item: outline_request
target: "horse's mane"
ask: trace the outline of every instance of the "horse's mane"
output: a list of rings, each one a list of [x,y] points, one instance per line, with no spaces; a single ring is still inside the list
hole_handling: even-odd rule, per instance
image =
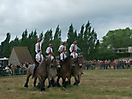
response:
[[[73,57],[69,56],[65,58],[63,63],[65,64],[68,60],[72,58]]]
[[[73,62],[78,63],[78,57],[73,60],[75,61]]]
[[[49,60],[49,58],[45,57],[44,58],[39,65],[40,66],[41,65],[45,65],[43,64],[47,65],[47,60]]]

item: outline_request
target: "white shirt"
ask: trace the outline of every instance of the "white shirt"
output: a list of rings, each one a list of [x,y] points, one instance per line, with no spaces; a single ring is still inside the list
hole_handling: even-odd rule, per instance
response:
[[[36,58],[40,63],[43,59],[44,58],[42,54],[38,53],[36,54]]]
[[[73,58],[77,58],[78,56],[79,55],[75,52],[73,52],[69,55],[73,57]]]
[[[60,60],[63,60],[67,57],[65,53],[63,51],[60,55]]]
[[[53,54],[53,49],[51,47],[47,47],[46,52],[48,54]]]
[[[53,56],[49,54],[50,55],[45,56],[51,59],[52,61],[54,58],[54,56]]]
[[[61,54],[63,51],[66,51],[66,46],[62,45],[61,44],[58,50]]]
[[[77,45],[75,44],[71,44],[71,45],[69,49],[71,53],[72,53],[74,49],[77,51]]]
[[[41,41],[36,43],[35,46],[35,52],[38,53],[38,50],[41,50],[42,44],[44,40],[44,39],[43,37]],[[40,49],[38,49],[38,44],[40,44]]]

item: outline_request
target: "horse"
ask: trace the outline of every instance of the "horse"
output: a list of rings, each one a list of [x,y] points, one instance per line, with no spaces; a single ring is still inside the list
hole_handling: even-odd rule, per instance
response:
[[[24,87],[28,87],[28,84],[30,76],[33,74],[33,69],[34,71],[35,64],[30,64],[28,67],[26,72],[27,76],[26,81],[24,85]]]
[[[70,82],[71,76],[71,67],[74,66],[74,59],[70,56],[66,58],[65,58],[61,68],[60,67],[60,72],[58,74],[57,83],[58,87],[59,85],[60,87],[59,80],[62,76],[62,84],[65,89],[67,85],[66,78],[68,79],[68,84],[71,84],[71,80]]]
[[[48,78],[47,76],[48,80],[49,83],[48,88],[52,86],[54,87],[55,85],[55,79],[57,76],[57,68],[59,64],[59,62],[55,57],[51,62],[51,64],[47,67],[47,71],[48,75],[47,74]]]
[[[40,63],[41,64],[37,67],[34,79],[34,86],[36,86],[36,81],[38,77],[39,81],[38,87],[39,87],[41,91],[45,91],[45,81],[47,77],[47,73],[48,75],[47,71],[47,67],[50,66],[51,62],[51,58],[47,57]]]
[[[47,76],[47,66],[49,66],[51,62],[51,59],[47,58],[44,58],[44,59],[39,65],[36,70],[36,72],[34,78],[34,87],[36,87],[36,82],[38,77],[39,81],[39,84],[38,85],[41,89],[41,91],[45,90],[44,85],[45,80]],[[24,87],[28,87],[28,84],[30,76],[33,74],[34,66],[35,65],[30,65],[27,70],[27,76],[26,81]]]
[[[72,75],[73,75],[75,80],[74,85],[76,85],[77,86],[80,82],[81,76],[83,73],[82,69],[83,61],[84,60],[82,55],[80,56],[79,56],[74,60],[75,64],[75,65],[72,69]]]

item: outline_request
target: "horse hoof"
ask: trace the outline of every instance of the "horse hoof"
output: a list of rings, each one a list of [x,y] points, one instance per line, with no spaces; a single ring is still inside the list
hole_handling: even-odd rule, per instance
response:
[[[46,91],[44,90],[46,89],[41,89],[42,92]]]
[[[28,88],[28,85],[24,85],[24,87]]]
[[[46,87],[48,88],[52,87],[50,86]]]
[[[57,84],[58,87],[61,87],[60,84]]]
[[[55,85],[55,84],[51,86],[53,87],[57,86]]]
[[[77,85],[79,84],[75,83],[72,85],[79,86]]]

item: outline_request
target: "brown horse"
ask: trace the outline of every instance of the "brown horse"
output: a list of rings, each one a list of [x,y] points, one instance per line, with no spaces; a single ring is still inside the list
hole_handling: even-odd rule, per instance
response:
[[[70,57],[67,57],[64,61],[60,70],[60,73],[58,75],[57,82],[58,86],[60,86],[59,81],[60,77],[62,77],[62,83],[63,87],[67,88],[66,87],[67,83],[66,81],[66,77],[68,80],[68,84],[72,83],[71,82],[70,80],[71,78],[71,67],[74,66],[74,59],[73,58],[69,56]]]
[[[75,65],[72,69],[72,74],[74,77],[75,81],[74,85],[76,85],[76,86],[80,83],[81,75],[83,74],[82,67],[84,59],[83,56],[78,56],[75,60],[74,59]]]
[[[46,81],[47,73],[47,66],[49,66],[51,62],[51,59],[47,58],[45,58],[39,65],[36,70],[36,72],[34,78],[34,88],[36,85],[37,77],[39,80],[39,86],[41,90],[41,91],[45,90],[44,85],[45,79]],[[30,77],[33,73],[34,66],[32,65],[33,66],[29,66],[29,68],[27,70],[27,77],[24,87],[28,87],[29,77],[30,79]]]
[[[55,85],[55,79],[57,76],[57,68],[59,64],[59,61],[54,58],[51,62],[51,64],[47,67],[47,71],[48,75],[47,74],[49,83],[48,88],[52,86],[54,87]]]
[[[34,79],[34,86],[36,86],[36,81],[38,77],[39,81],[39,87],[41,91],[45,91],[45,81],[47,77],[47,73],[48,75],[47,71],[47,67],[50,66],[51,62],[51,58],[46,57],[38,67],[36,70],[35,76]]]

